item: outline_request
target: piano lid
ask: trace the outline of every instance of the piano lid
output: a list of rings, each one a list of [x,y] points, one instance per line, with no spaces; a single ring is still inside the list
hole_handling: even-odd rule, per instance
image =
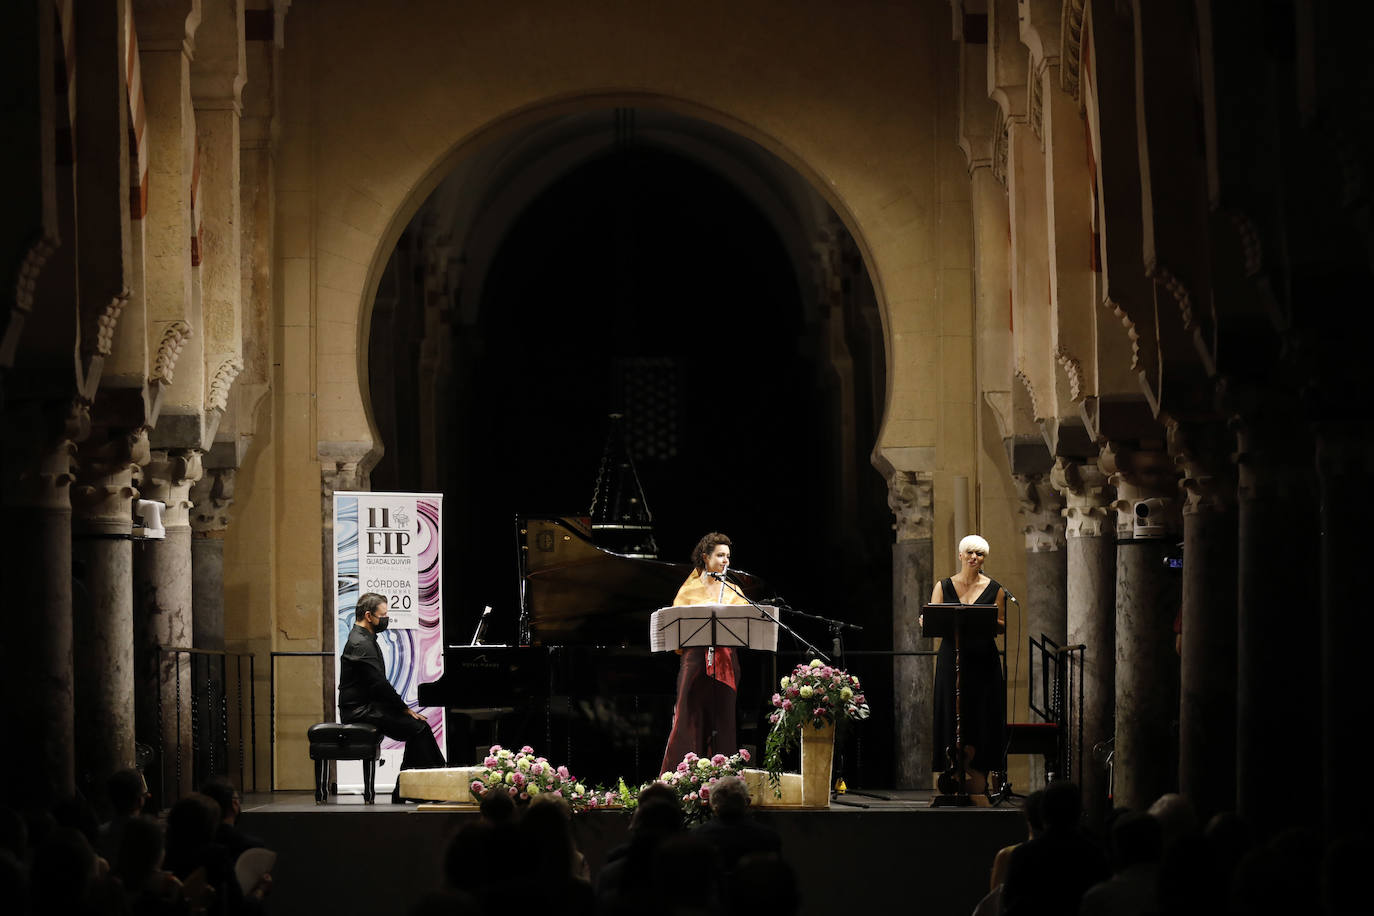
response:
[[[572,519],[554,516],[536,517],[518,518],[522,641],[536,645],[645,646],[648,621],[654,610],[670,604],[693,567],[689,564],[625,556],[596,546],[585,528]],[[766,585],[760,578],[739,572],[742,590],[751,598],[765,593]]]

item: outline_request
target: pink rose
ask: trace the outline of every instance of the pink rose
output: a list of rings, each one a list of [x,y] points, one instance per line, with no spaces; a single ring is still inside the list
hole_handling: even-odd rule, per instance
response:
[[[485,788],[484,784],[479,780],[474,780],[471,784],[470,788],[475,793],[481,793]]]
[[[533,747],[526,745],[521,748],[520,751],[521,754],[533,754]]]
[[[565,765],[562,765],[557,768],[557,773],[560,778],[564,780],[570,780],[571,778],[570,772]]]
[[[688,762],[693,763],[700,759],[698,755],[694,752],[689,752],[684,756],[684,761]]]
[[[782,709],[786,711],[790,711],[793,705],[791,700],[788,699],[783,701],[781,705]],[[748,760],[747,756],[745,759]]]
[[[686,773],[690,768],[688,763],[685,761],[677,765],[676,771],[679,773]]]
[[[749,762],[751,758],[750,752],[746,749],[740,749],[739,754],[745,762]]]
[[[523,791],[519,793],[519,798],[523,800],[528,800],[529,796],[527,792]]]
[[[769,717],[770,723],[775,724],[780,720],[781,716],[780,712],[773,712]]]
[[[498,759],[493,756],[488,756],[483,760],[483,765],[488,768],[496,767],[498,763]]]
[[[596,796],[591,796],[587,801],[587,808],[594,808],[598,807],[598,800]]]
[[[525,785],[526,780],[525,776],[517,771],[513,775],[513,783],[516,787]]]
[[[771,700],[772,705],[776,706],[780,704],[781,697],[779,693],[774,693]]]
[[[863,695],[859,695],[854,698],[855,703],[861,705],[866,703],[866,697]]]
[[[716,754],[710,759],[713,766],[721,766],[726,763],[727,759],[723,754]]]
[[[494,745],[490,747],[489,752],[490,755],[495,755],[499,753],[503,748],[499,745]]]

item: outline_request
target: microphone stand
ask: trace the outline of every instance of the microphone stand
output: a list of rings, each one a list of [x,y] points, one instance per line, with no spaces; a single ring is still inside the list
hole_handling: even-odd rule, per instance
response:
[[[843,668],[843,650],[842,629],[862,630],[862,626],[793,609],[784,601],[777,607],[779,611],[826,624],[832,634],[834,650],[840,662],[839,667]],[[830,657],[813,645],[775,615],[769,613],[750,599],[732,583],[726,583],[725,576],[729,571],[727,567],[726,573],[719,574],[723,585],[729,584],[730,589],[759,611],[762,615],[775,623],[801,643],[813,655],[820,658],[827,663],[831,661]],[[833,781],[830,788],[832,804],[869,809],[869,804],[839,798]],[[855,791],[855,795],[887,801],[892,799],[887,796]],[[838,753],[839,761],[838,774],[843,779],[844,760],[843,749],[840,744]]]

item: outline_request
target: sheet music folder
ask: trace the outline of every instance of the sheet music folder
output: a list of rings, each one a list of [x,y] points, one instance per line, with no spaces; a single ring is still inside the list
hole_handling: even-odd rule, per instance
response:
[[[698,646],[720,646],[776,652],[778,625],[753,606],[709,604],[665,607],[653,612],[650,623],[650,650],[658,652]],[[776,615],[776,608],[762,604],[763,611]]]
[[[965,605],[954,603],[931,603],[922,608],[921,637],[933,637],[952,638],[961,626],[964,638],[996,637],[998,628],[997,616],[998,610],[997,605]]]

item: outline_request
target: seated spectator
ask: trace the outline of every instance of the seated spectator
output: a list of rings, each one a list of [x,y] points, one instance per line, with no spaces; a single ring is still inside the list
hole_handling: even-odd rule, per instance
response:
[[[76,916],[99,911],[93,903],[98,879],[96,854],[84,834],[72,827],[59,827],[36,848],[30,872],[30,911],[36,916]]]
[[[487,908],[499,906],[502,898],[522,880],[520,858],[510,853],[515,847],[515,829],[513,820],[494,824],[479,820],[464,824],[451,839],[445,851],[443,868],[446,888],[471,895]]]
[[[190,908],[191,902],[185,898],[181,882],[162,868],[164,853],[163,831],[160,825],[151,819],[138,817],[130,820],[121,832],[121,845],[116,856],[117,865],[112,873],[122,886],[127,907],[132,916],[158,916],[181,913]]]
[[[747,856],[727,881],[727,913],[731,916],[754,916],[765,913],[781,916],[796,916],[800,910],[800,898],[796,873],[789,864],[776,855]]]
[[[484,910],[472,896],[450,888],[429,892],[407,910],[408,916],[482,916]]]
[[[495,789],[486,792],[479,805],[479,810],[482,820],[490,824],[513,823],[516,815],[515,803],[510,793],[501,789]]]
[[[111,809],[111,819],[99,825],[95,846],[96,850],[113,868],[117,863],[117,856],[121,845],[124,826],[128,821],[141,815],[144,804],[151,797],[142,774],[134,768],[117,771],[109,777],[106,786],[106,797]]]
[[[710,788],[709,801],[714,817],[692,830],[692,835],[713,847],[719,856],[721,866],[727,874],[733,871],[745,856],[758,853],[781,853],[781,841],[777,832],[770,827],[760,823],[749,814],[750,798],[746,784],[737,777],[727,776],[720,779]]]
[[[991,870],[989,892],[979,903],[975,909],[973,916],[996,916],[1001,910],[1001,893],[1011,855],[1022,843],[1017,843],[1001,848],[995,855]],[[1043,790],[1037,790],[1026,797],[1022,806],[1022,811],[1027,827],[1027,840],[1033,839],[1043,832],[1042,814]]]
[[[1111,844],[1113,877],[1093,886],[1084,894],[1079,912],[1083,916],[1152,916],[1160,912],[1157,889],[1163,832],[1158,820],[1148,814],[1131,812],[1119,816],[1112,825]]]
[[[203,794],[214,800],[220,806],[221,820],[215,833],[215,841],[227,849],[231,862],[236,862],[243,851],[252,848],[265,847],[266,843],[256,837],[244,832],[237,827],[237,822],[242,810],[242,798],[240,792],[224,777],[213,777],[206,781],[201,790]]]
[[[577,848],[572,833],[570,808],[560,796],[540,795],[535,798],[516,826],[517,845],[525,862],[523,870],[530,880],[525,886],[526,896],[546,906],[556,907],[560,914],[591,916],[595,909],[595,899],[588,877],[586,863]]]
[[[603,867],[596,881],[596,896],[600,912],[638,914],[654,910],[653,864],[655,852],[660,844],[683,830],[683,814],[676,797],[670,802],[660,798],[651,798],[638,807],[630,827],[630,839],[626,853]]]
[[[723,872],[719,855],[711,844],[699,838],[695,830],[670,836],[657,846],[653,860],[653,876],[654,898],[658,909],[674,916],[711,916],[721,911],[723,902],[722,884]]]
[[[1077,912],[1082,897],[1086,889],[1110,876],[1106,859],[1093,841],[1080,827],[1081,800],[1079,787],[1068,781],[1059,781],[1046,788],[1042,803],[1043,834],[1017,847],[1011,855],[1001,899],[1004,916],[1046,916]]]
[[[677,793],[666,784],[661,782],[653,782],[643,788],[638,796],[637,804],[631,817],[630,832],[632,836],[640,811],[647,802],[654,800],[659,800],[673,806],[680,806],[680,801]],[[630,845],[629,840],[613,848],[607,853],[605,862],[610,863],[621,858],[629,852]]]

